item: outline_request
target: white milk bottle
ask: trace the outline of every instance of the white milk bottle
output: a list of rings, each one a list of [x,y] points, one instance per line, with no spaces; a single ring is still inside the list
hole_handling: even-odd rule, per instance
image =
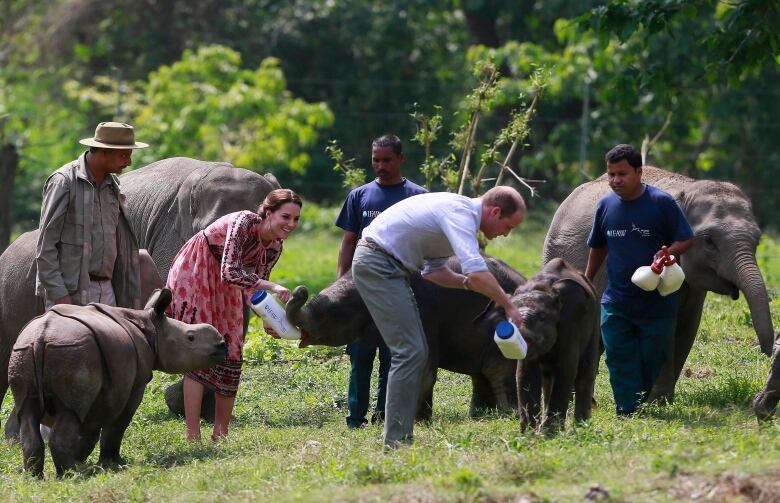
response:
[[[298,329],[287,320],[284,308],[278,303],[274,297],[264,290],[259,290],[251,297],[251,308],[255,313],[263,318],[276,332],[282,338],[292,340],[296,340],[300,339],[300,333]]]
[[[505,358],[519,360],[524,359],[527,353],[527,345],[516,325],[510,321],[501,321],[496,326],[494,337],[495,342]]]
[[[685,278],[685,275],[682,269],[676,261],[675,257],[672,255],[668,255],[664,261],[664,269],[660,276],[660,280],[658,286],[659,295],[666,296],[678,290],[681,286]]]
[[[646,291],[652,291],[658,287],[663,269],[663,265],[661,259],[654,261],[650,266],[642,266],[637,269],[631,277],[631,281],[640,288]]]

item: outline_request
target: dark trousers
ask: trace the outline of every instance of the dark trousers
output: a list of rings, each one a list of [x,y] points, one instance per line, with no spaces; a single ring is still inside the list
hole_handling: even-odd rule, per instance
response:
[[[626,315],[613,306],[601,304],[601,331],[606,353],[606,364],[609,371],[610,381],[618,414],[629,414],[635,412],[638,406],[646,400],[666,360],[670,339],[675,326],[675,317],[661,318],[642,318]]]
[[[347,345],[346,351],[350,358],[351,367],[348,391],[348,402],[349,414],[346,419],[348,427],[359,427],[367,423],[366,416],[369,407],[370,397],[371,378],[375,356],[379,353],[379,371],[377,391],[377,401],[375,412],[382,420],[384,416],[388,375],[391,363],[391,354],[389,349],[381,338],[374,342],[359,339]]]

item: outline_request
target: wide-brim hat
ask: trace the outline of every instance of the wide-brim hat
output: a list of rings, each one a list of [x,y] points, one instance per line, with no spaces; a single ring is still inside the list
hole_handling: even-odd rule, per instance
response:
[[[150,145],[142,142],[136,142],[135,140],[133,127],[127,124],[115,122],[101,122],[96,128],[94,138],[86,138],[79,141],[79,143],[87,146],[94,147],[114,149],[136,149],[145,148]]]

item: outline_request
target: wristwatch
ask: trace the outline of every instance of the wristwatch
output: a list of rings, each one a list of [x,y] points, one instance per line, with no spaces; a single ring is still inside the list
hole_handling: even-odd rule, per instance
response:
[[[468,275],[464,275],[463,282],[462,280],[462,285],[465,290],[470,290],[468,282],[469,278]]]

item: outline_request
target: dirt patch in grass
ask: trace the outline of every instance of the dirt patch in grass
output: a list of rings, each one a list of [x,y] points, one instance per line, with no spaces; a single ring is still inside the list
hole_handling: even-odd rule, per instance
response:
[[[685,367],[683,370],[683,374],[686,378],[701,379],[709,377],[714,373],[710,368],[706,367],[699,369],[693,369],[689,367]]]
[[[711,477],[692,475],[687,475],[679,477],[677,482],[669,490],[670,496],[693,501],[720,502],[743,502],[772,503],[780,501],[780,468],[769,472],[760,474],[726,473]]]

